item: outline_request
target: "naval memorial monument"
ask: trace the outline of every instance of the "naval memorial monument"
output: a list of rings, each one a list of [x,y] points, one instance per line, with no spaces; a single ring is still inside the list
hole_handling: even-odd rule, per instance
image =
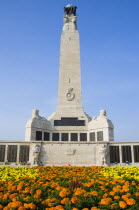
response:
[[[72,5],[67,5],[64,9],[64,20],[61,38],[60,55],[59,80],[58,91],[58,103],[55,112],[47,118],[39,116],[39,110],[36,109],[32,111],[32,117],[27,121],[25,131],[25,142],[9,141],[0,141],[0,163],[9,162],[9,163],[18,162],[30,162],[31,165],[36,164],[43,163],[43,165],[83,165],[87,166],[94,165],[102,165],[125,164],[127,161],[136,166],[139,162],[139,142],[114,142],[114,127],[111,121],[107,117],[105,110],[100,110],[100,113],[98,117],[90,117],[84,110],[82,103],[81,75],[80,66],[80,46],[79,33],[77,27],[77,7]]]

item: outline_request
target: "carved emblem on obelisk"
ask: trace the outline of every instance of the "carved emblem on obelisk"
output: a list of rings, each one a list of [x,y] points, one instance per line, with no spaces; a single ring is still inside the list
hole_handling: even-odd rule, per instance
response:
[[[75,97],[75,95],[73,91],[74,89],[73,88],[69,88],[68,91],[68,93],[66,95],[68,101],[73,101]]]

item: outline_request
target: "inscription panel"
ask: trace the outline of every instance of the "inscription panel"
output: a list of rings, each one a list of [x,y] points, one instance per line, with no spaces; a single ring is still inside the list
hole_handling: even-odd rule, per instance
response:
[[[52,141],[59,141],[59,133],[53,133],[52,136]]]
[[[29,151],[30,147],[27,145],[20,145],[20,150],[19,157],[19,161],[22,163],[29,161]]]
[[[80,133],[80,141],[87,141],[87,133]]]
[[[136,146],[133,146],[134,156],[134,162],[139,162],[139,146],[138,145],[134,145]]]
[[[54,120],[54,126],[85,126],[85,120],[78,120],[78,118],[61,118],[61,120]]]
[[[111,146],[109,147],[110,159],[110,163],[120,163],[120,159],[119,150],[119,146]]]
[[[50,139],[50,133],[46,132],[44,132],[44,141],[49,141]]]
[[[122,162],[125,163],[126,163],[126,161],[130,162],[131,164],[132,160],[131,151],[131,146],[123,146],[121,147],[122,149]]]
[[[71,133],[71,141],[78,141],[78,133]]]
[[[8,162],[16,162],[17,160],[17,145],[8,145],[8,147],[7,158]]]
[[[95,137],[95,132],[91,132],[90,135],[90,141],[95,141],[96,140]]]
[[[62,133],[61,136],[61,140],[64,141],[68,141],[69,139],[68,140],[69,134],[67,133]]]
[[[5,157],[5,153],[6,145],[0,145],[0,162],[4,162],[5,160],[4,161]]]
[[[97,141],[103,141],[103,131],[99,131],[98,133],[97,131]]]

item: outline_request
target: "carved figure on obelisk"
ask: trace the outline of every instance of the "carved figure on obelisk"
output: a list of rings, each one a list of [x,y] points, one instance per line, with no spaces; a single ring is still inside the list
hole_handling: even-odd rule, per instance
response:
[[[106,162],[107,150],[107,146],[105,144],[101,145],[101,147],[99,148],[99,152],[101,161],[100,160],[101,164],[102,165],[107,165]]]
[[[33,149],[34,163],[34,165],[38,165],[39,163],[40,147],[39,145],[35,145],[35,147]]]

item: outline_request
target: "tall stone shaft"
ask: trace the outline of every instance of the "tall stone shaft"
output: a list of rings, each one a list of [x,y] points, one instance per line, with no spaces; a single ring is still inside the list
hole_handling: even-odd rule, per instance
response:
[[[32,117],[33,118],[29,119],[26,125],[26,141],[45,141],[56,142],[57,146],[53,147],[46,144],[46,147],[43,147],[44,155],[43,159],[47,162],[46,154],[51,157],[49,160],[51,164],[56,163],[60,165],[64,163],[68,164],[69,160],[74,163],[74,159],[77,159],[77,163],[80,158],[79,150],[85,157],[86,149],[80,149],[80,143],[77,147],[73,142],[94,141],[109,141],[114,139],[113,130],[113,125],[111,121],[107,118],[105,109],[100,111],[100,116],[91,118],[84,112],[82,105],[81,80],[80,67],[80,51],[79,34],[77,29],[76,20],[77,19],[76,12],[77,7],[71,5],[67,5],[64,9],[65,14],[64,17],[64,23],[61,37],[60,56],[59,82],[58,97],[58,105],[56,111],[52,115],[47,118],[41,117],[39,114],[39,110],[33,110]],[[90,160],[93,165],[92,159],[98,147],[95,146],[88,157],[87,162]],[[66,144],[59,143],[60,147],[57,144],[58,141],[65,142],[70,142],[69,146]],[[77,149],[77,156],[73,156]],[[82,159],[79,163],[83,164]],[[104,151],[105,147],[101,149]],[[93,161],[97,161],[94,158]],[[90,147],[86,146],[88,147],[88,151]],[[72,142],[73,148],[71,145]],[[105,162],[105,159],[102,161]]]
[[[69,108],[71,108],[70,109],[72,113],[72,108],[82,109],[81,83],[80,64],[80,50],[79,35],[76,24],[76,18],[77,20],[76,11],[76,7],[72,6],[73,5],[68,5],[68,6],[64,8],[65,12],[64,20],[64,24],[61,37],[60,56],[60,60],[59,79],[58,100],[58,109]]]

